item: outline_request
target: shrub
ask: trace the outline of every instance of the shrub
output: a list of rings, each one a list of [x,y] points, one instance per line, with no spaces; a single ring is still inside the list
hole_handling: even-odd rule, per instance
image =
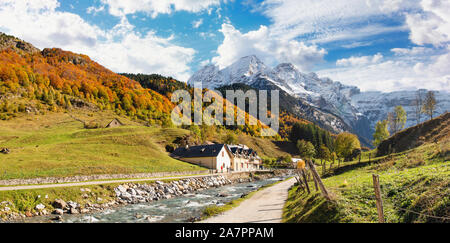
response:
[[[96,122],[90,121],[92,122],[86,123],[84,124],[84,128],[87,129],[96,129],[100,128],[100,125]]]

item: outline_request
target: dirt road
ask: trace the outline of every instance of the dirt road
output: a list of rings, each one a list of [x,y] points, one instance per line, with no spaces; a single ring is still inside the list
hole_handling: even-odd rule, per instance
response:
[[[288,180],[267,188],[256,193],[250,198],[244,201],[237,207],[228,211],[221,215],[204,220],[200,223],[280,223],[282,218],[282,210],[285,202],[288,196],[288,189],[295,183],[295,179],[293,178]]]

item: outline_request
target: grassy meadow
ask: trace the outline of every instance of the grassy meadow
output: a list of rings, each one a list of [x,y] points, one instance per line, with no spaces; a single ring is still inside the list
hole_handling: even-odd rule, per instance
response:
[[[75,113],[52,113],[44,115],[29,115],[12,119],[8,121],[0,121],[0,148],[5,147],[11,150],[10,154],[0,154],[0,179],[32,178],[41,177],[62,177],[80,175],[134,173],[202,170],[203,168],[176,160],[171,158],[165,150],[165,145],[171,142],[178,137],[188,134],[186,130],[174,128],[147,127],[124,118],[118,119],[126,125],[116,128],[85,129],[82,121],[89,122],[95,122],[104,127],[116,116],[109,112],[94,112],[79,111]]]
[[[285,222],[378,222],[377,212],[373,185],[372,174],[379,174],[386,222],[392,223],[401,222],[449,222],[450,212],[450,165],[449,161],[450,139],[444,142],[427,144],[412,150],[375,160],[376,162],[366,166],[346,171],[324,178],[323,181],[326,187],[331,193],[333,197],[333,201],[327,201],[318,193],[314,192],[309,195],[297,190],[297,186],[290,190],[289,198],[286,204],[283,217]],[[313,183],[309,186],[314,188]]]
[[[180,171],[189,171],[204,170],[204,168],[171,158],[164,147],[178,138],[190,134],[188,130],[176,128],[147,127],[142,124],[117,115],[109,111],[92,111],[80,109],[75,109],[66,113],[54,113],[50,112],[44,115],[27,114],[7,121],[0,120],[0,148],[7,148],[12,152],[8,154],[0,154],[0,180],[46,177],[64,177],[80,175],[105,174],[123,174]],[[287,155],[286,148],[269,139],[254,137],[241,133],[237,138],[238,143],[244,144],[256,150],[260,156],[274,158]],[[84,124],[97,124],[101,127],[105,127],[113,118],[118,118],[125,126],[113,128],[85,129]],[[214,141],[223,143],[228,131],[219,128],[215,135]]]

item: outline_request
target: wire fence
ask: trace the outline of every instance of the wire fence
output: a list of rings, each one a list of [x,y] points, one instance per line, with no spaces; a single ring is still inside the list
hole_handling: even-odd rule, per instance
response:
[[[450,220],[450,217],[445,217],[430,215],[418,212],[416,212],[412,210],[407,209],[395,206],[395,205],[390,204],[392,207],[398,210],[400,210],[406,212],[412,213],[418,215],[427,217],[431,218],[447,220]]]
[[[388,200],[384,200],[384,203],[397,210],[409,213],[415,214],[421,216],[430,218],[443,220],[448,221],[450,221],[450,217],[444,216],[438,216],[426,214],[421,212],[417,212],[410,209],[400,207],[395,205],[389,201]],[[334,191],[339,191],[346,192],[354,190],[354,188],[345,188],[333,187],[329,187]],[[410,185],[406,186],[405,185],[401,188],[404,190],[413,190],[414,185]],[[382,196],[383,194],[385,199],[386,197],[386,193],[383,192],[383,190],[381,190],[382,192]],[[361,188],[364,188],[366,186],[361,186]]]

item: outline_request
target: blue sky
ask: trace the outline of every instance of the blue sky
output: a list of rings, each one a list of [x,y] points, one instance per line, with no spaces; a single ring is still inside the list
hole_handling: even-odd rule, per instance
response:
[[[293,63],[301,72],[314,72],[345,84],[358,86],[363,90],[392,91],[406,89],[426,88],[440,90],[450,90],[450,72],[448,66],[450,62],[450,2],[443,0],[348,0],[344,1],[326,0],[167,0],[97,0],[93,1],[43,0],[3,0],[0,4],[0,31],[17,36],[41,48],[55,47],[86,54],[103,65],[117,72],[159,73],[185,81],[196,71],[206,64],[213,64],[224,68],[245,55],[256,55],[268,65],[273,66],[283,62]]]

